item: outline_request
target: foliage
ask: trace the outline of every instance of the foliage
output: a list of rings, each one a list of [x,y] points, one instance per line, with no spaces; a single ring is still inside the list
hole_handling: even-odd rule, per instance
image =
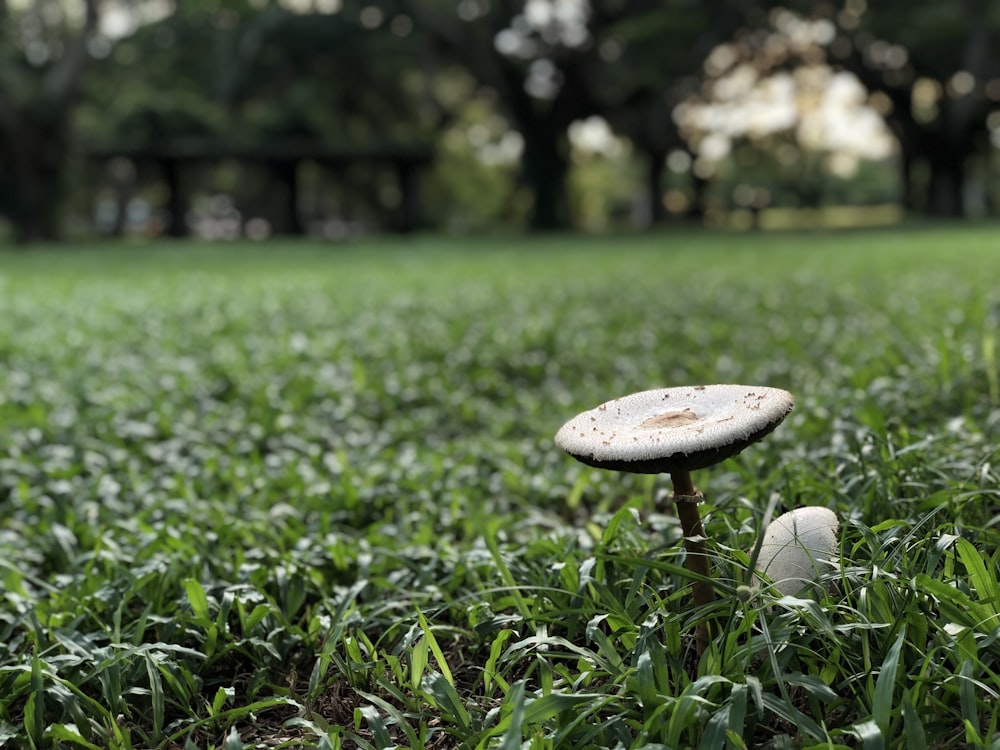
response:
[[[979,208],[966,197],[966,186],[975,162],[988,162],[991,152],[989,114],[1000,100],[1000,61],[994,52],[1000,35],[1000,13],[994,4],[973,0],[949,4],[888,1],[875,4],[845,2],[836,14],[829,5],[818,12],[838,25],[829,48],[831,62],[853,72],[875,96],[879,108],[900,144],[905,207],[938,216],[969,216]],[[787,5],[809,14],[818,9],[812,4],[794,2]],[[925,185],[917,178],[923,169],[931,173]]]
[[[459,234],[524,225],[528,210],[517,191],[515,167],[519,140],[509,129],[507,122],[496,113],[490,98],[481,94],[477,96],[473,86],[460,78],[453,78],[451,84],[465,93],[468,99],[463,105],[455,107],[456,119],[444,133],[437,150],[434,164],[425,182],[423,195],[429,222],[447,232]]]
[[[86,0],[74,4],[72,9],[53,3],[18,4],[19,8],[8,8],[7,0],[0,0],[0,215],[10,219],[17,239],[24,242],[56,238],[61,218],[57,209],[64,190],[64,156],[69,137],[69,120],[76,103],[81,76],[87,64],[98,21],[97,0]]]
[[[898,203],[899,191],[892,172],[886,162],[858,161],[856,173],[848,177],[840,177],[830,173],[822,153],[798,148],[788,137],[772,136],[759,146],[747,141],[736,144],[732,155],[717,164],[707,191],[706,204],[710,209],[726,211],[736,207],[797,207],[868,205]]]
[[[267,144],[277,138],[307,140],[313,144],[365,150],[384,144],[399,144],[428,139],[430,126],[416,101],[423,93],[412,72],[420,61],[420,41],[392,30],[391,17],[374,29],[363,27],[353,3],[337,14],[295,13],[272,4],[262,8],[250,2],[182,5],[174,13],[117,42],[89,80],[89,107],[81,121],[84,137],[104,143],[117,140],[147,146],[163,139],[199,135],[225,136],[238,142]]]
[[[991,273],[995,228],[814,235],[676,234],[629,239],[367,243],[351,247],[306,245],[154,246],[58,250],[4,257],[0,386],[0,743],[15,747],[668,747],[988,747],[995,742],[998,650],[996,445],[1000,396],[996,341],[1000,308]],[[720,634],[697,662],[680,533],[656,479],[591,471],[556,451],[550,437],[566,418],[611,397],[653,386],[709,381],[768,383],[797,393],[798,406],[780,430],[732,461],[695,477],[709,498],[702,510],[718,576]],[[826,504],[842,519],[841,569],[810,597],[776,599],[767,590],[735,596],[766,515],[801,504]]]

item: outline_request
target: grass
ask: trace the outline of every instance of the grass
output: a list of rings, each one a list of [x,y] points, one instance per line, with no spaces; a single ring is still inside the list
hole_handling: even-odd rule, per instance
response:
[[[997,353],[1000,253],[994,228],[947,228],[845,233],[756,235],[679,233],[637,238],[373,241],[355,245],[184,245],[52,248],[0,257],[0,747],[635,748],[1000,748],[1000,611],[997,444],[1000,410]],[[741,382],[785,387],[797,395],[797,409],[775,433],[726,464],[697,473],[720,599],[709,613],[693,610],[677,520],[662,500],[665,481],[590,470],[555,450],[550,438],[566,418],[610,398],[646,388],[697,382]],[[841,520],[841,567],[808,599],[740,589],[766,514],[805,504],[830,506]],[[700,660],[694,653],[694,627],[707,613],[719,617],[720,630]]]

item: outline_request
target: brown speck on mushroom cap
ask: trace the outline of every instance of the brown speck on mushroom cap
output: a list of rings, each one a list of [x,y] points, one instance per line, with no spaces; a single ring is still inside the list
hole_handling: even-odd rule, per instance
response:
[[[791,394],[781,389],[741,385],[708,385],[643,391],[608,402],[574,417],[559,430],[555,439],[557,445],[581,462],[595,467],[635,473],[668,473],[691,471],[713,465],[733,456],[777,427],[793,407],[794,400]],[[598,441],[586,436],[580,428],[584,423],[598,426],[612,437]]]
[[[672,411],[648,418],[638,425],[640,428],[651,429],[657,429],[675,427],[697,421],[699,418],[689,407],[679,412]]]

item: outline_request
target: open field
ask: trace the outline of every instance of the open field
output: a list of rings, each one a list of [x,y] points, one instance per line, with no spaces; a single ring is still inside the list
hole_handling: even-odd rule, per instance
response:
[[[0,257],[0,747],[639,748],[998,747],[1000,679],[1000,368],[1000,231],[956,227],[815,234],[679,234],[619,239],[373,241],[354,245],[167,245],[48,249]],[[695,474],[720,597],[710,613],[693,609],[678,523],[663,500],[665,479],[590,470],[556,449],[551,437],[565,420],[610,398],[653,387],[714,382],[778,386],[796,394],[796,409],[775,432],[731,461]],[[769,589],[736,597],[766,515],[805,504],[829,506],[841,519],[840,567],[812,599],[777,599]],[[717,616],[721,630],[700,660],[694,653],[695,626],[707,614]]]

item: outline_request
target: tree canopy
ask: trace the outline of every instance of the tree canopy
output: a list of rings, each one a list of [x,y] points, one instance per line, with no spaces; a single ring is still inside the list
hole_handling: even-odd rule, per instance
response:
[[[910,209],[950,215],[967,213],[970,171],[991,169],[1000,102],[1000,10],[984,0],[951,3],[847,0],[819,5],[791,1],[781,6],[758,0],[469,0],[215,0],[199,3],[152,0],[0,0],[0,208],[21,241],[57,237],[66,197],[81,196],[80,184],[167,185],[167,222],[183,233],[191,170],[213,170],[226,158],[250,163],[234,184],[265,214],[268,194],[280,193],[285,217],[269,217],[278,231],[302,231],[303,184],[316,211],[368,216],[374,224],[410,226],[420,212],[419,196],[438,202],[428,215],[442,222],[446,205],[473,206],[469,180],[491,162],[508,175],[481,196],[507,191],[508,199],[489,198],[491,208],[539,230],[572,227],[573,126],[595,118],[605,121],[637,166],[633,193],[644,196],[647,221],[664,219],[667,183],[686,194],[689,214],[704,208],[705,188],[719,177],[700,167],[699,145],[706,136],[677,113],[694,102],[709,102],[740,65],[752,67],[759,82],[783,71],[821,69],[816,97],[843,71],[860,81],[858,105],[884,118],[898,144],[902,200]],[[757,149],[780,149],[783,137],[803,161],[811,148],[796,121],[774,139],[751,138]],[[424,191],[414,179],[433,152],[440,158]],[[449,168],[447,141],[469,136],[469,149],[449,152],[466,166]],[[803,24],[824,30],[807,44],[787,42]],[[126,171],[101,167],[116,154],[130,161]],[[484,139],[503,144],[484,162]],[[769,159],[771,175],[781,180],[780,160]]]

